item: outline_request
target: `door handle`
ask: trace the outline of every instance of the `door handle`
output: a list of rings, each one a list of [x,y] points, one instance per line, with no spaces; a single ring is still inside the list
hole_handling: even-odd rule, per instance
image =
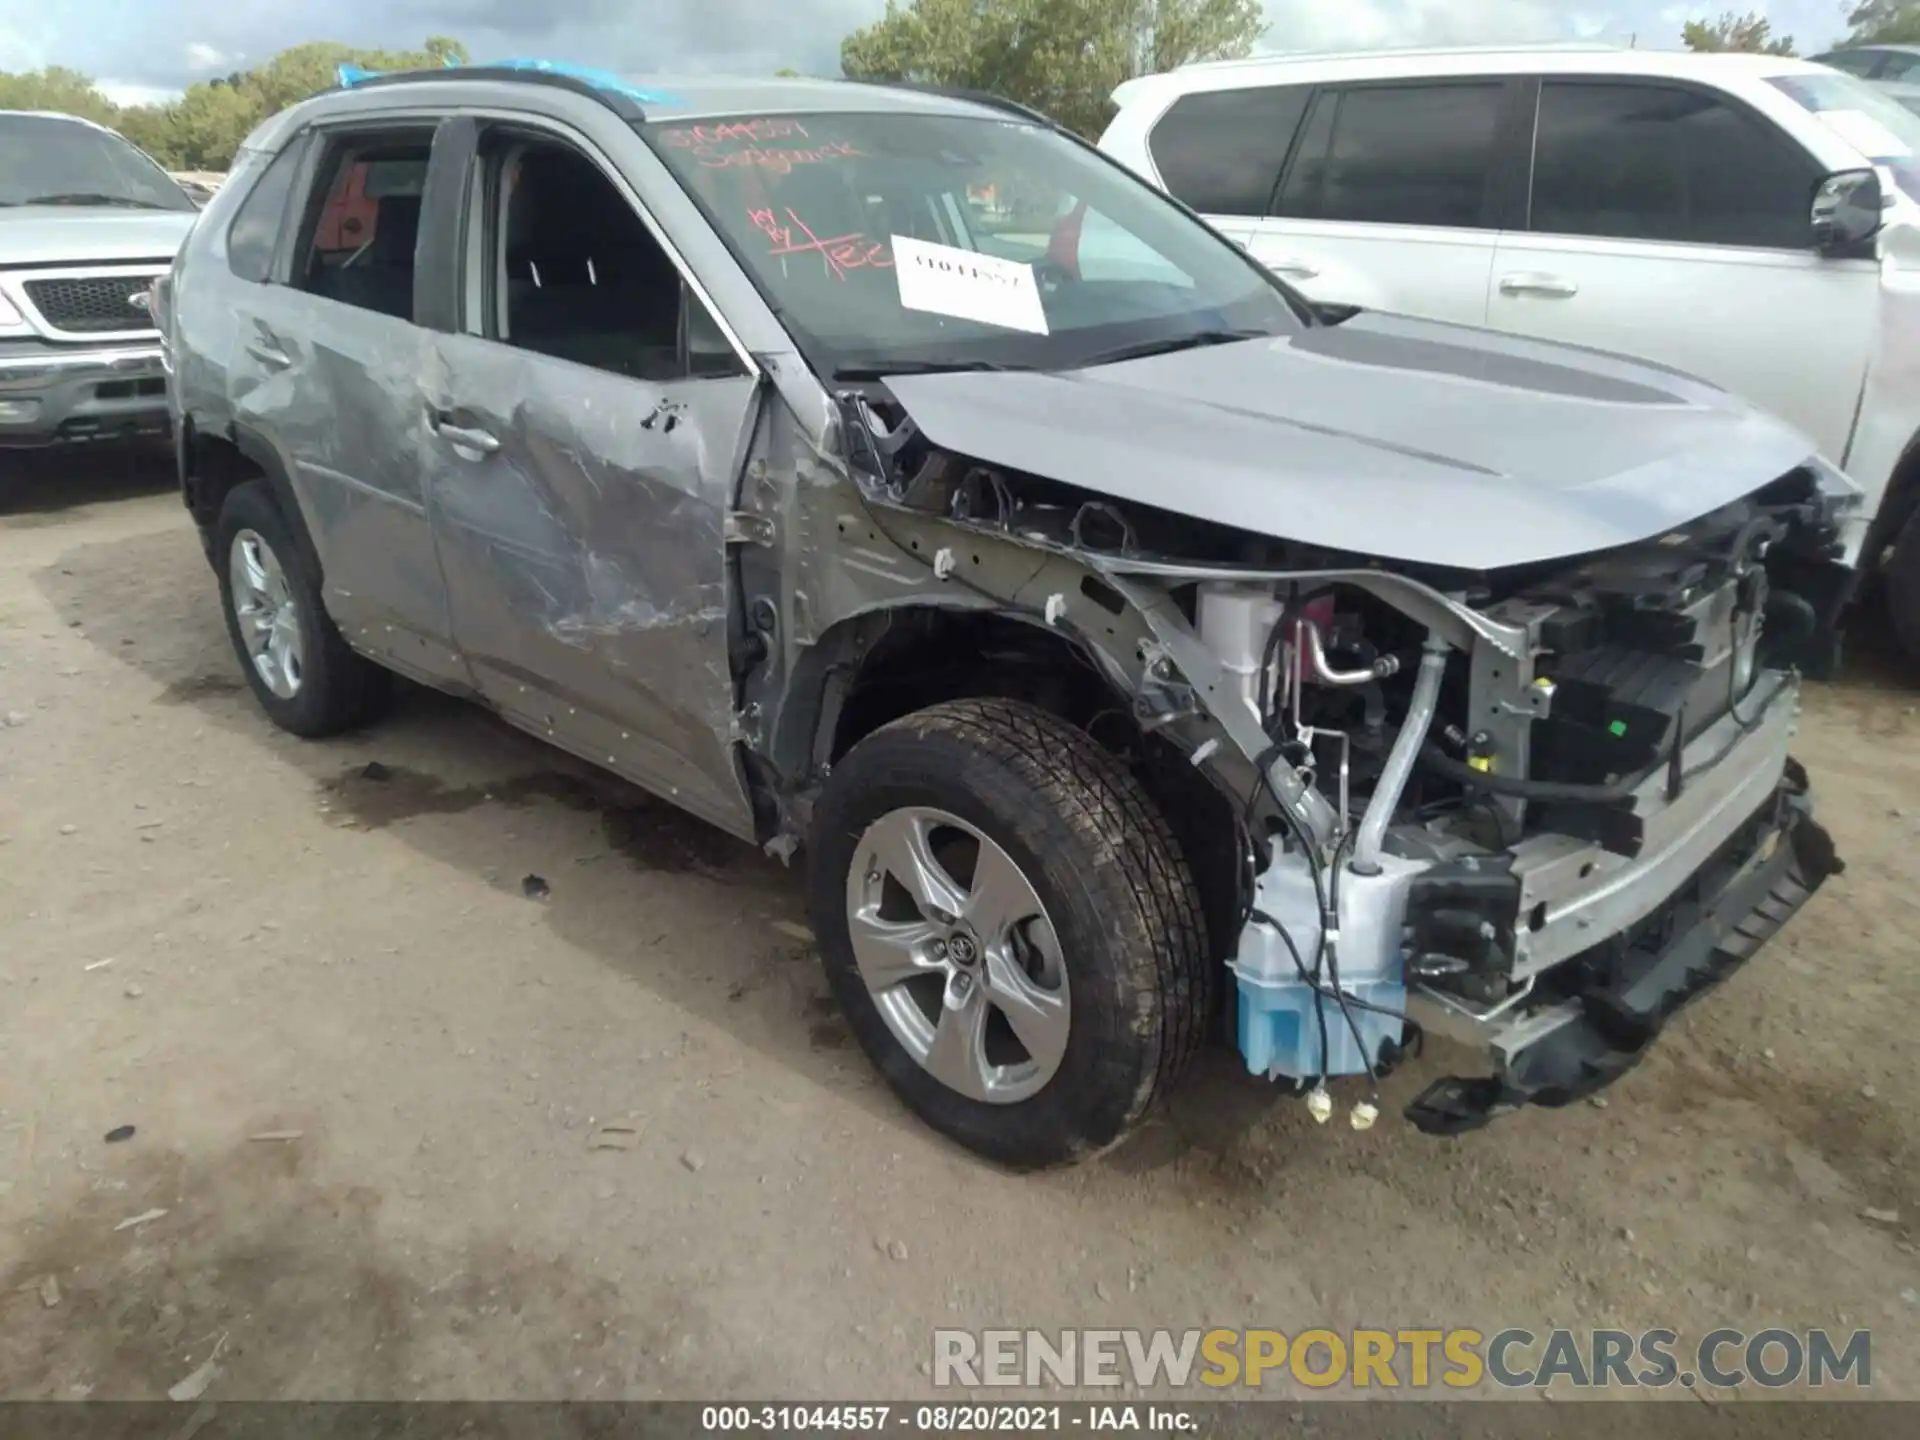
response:
[[[1280,274],[1303,279],[1317,278],[1321,272],[1319,268],[1306,260],[1294,257],[1282,257],[1263,262],[1268,269]]]
[[[1500,280],[1499,288],[1501,293],[1514,296],[1530,294],[1550,298],[1572,298],[1578,294],[1580,288],[1576,283],[1550,274],[1524,272],[1507,275]]]
[[[452,424],[440,417],[434,416],[429,419],[430,428],[440,439],[457,448],[473,451],[485,456],[490,456],[501,450],[501,442],[493,434],[478,428]]]
[[[245,345],[245,353],[268,369],[275,370],[285,370],[293,364],[292,358],[283,351],[265,340],[257,340]]]

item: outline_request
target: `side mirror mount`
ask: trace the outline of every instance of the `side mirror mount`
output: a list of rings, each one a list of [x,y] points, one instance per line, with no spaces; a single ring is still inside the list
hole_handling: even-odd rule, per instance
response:
[[[1811,217],[1816,245],[1823,254],[1837,259],[1872,255],[1871,243],[1885,225],[1885,199],[1878,171],[1870,168],[1839,172],[1828,177],[1818,186],[1812,206]]]

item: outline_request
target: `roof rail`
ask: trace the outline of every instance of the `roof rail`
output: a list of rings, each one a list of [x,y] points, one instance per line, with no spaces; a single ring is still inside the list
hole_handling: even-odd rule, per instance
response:
[[[1398,47],[1335,51],[1294,51],[1259,53],[1237,58],[1190,62],[1177,68],[1180,72],[1258,66],[1276,63],[1307,63],[1335,60],[1361,60],[1379,58],[1410,58],[1566,52],[1579,53],[1614,52],[1624,48],[1617,44],[1595,41],[1569,41],[1465,46]]]
[[[112,127],[84,116],[64,111],[34,108],[20,109],[0,106],[0,114],[74,122],[107,134],[119,134]]]
[[[356,90],[422,82],[488,80],[538,84],[577,94],[604,104],[623,120],[635,124],[647,120],[645,104],[672,106],[681,102],[671,95],[635,85],[614,73],[542,60],[509,60],[477,65],[462,65],[387,72],[373,72],[342,64],[336,88]]]
[[[916,92],[975,104],[1012,114],[1048,128],[1060,128],[1052,118],[1035,109],[990,92],[928,83],[902,80],[872,80],[852,82]]]

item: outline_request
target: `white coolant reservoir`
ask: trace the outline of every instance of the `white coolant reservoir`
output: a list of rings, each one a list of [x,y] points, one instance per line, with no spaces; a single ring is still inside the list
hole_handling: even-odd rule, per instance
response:
[[[1200,638],[1228,672],[1250,712],[1259,720],[1262,658],[1274,626],[1279,623],[1284,606],[1268,589],[1247,585],[1209,584],[1199,587],[1196,618]],[[1276,689],[1279,665],[1275,658]]]

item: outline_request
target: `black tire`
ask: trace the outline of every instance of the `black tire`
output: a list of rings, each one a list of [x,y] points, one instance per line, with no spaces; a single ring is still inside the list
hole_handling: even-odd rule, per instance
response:
[[[1920,662],[1920,507],[1907,520],[1892,549],[1883,577],[1886,600],[1894,634],[1904,654],[1913,661]]]
[[[812,911],[830,985],[859,1042],[893,1090],[928,1124],[980,1155],[1021,1171],[1073,1163],[1098,1155],[1124,1139],[1205,1042],[1215,983],[1199,894],[1170,826],[1120,760],[1053,714],[1021,703],[992,699],[951,702],[907,716],[864,738],[834,769],[816,810],[810,852]],[[884,815],[910,806],[945,811],[992,839],[1025,875],[1053,923],[1068,981],[1069,1032],[1058,1068],[1039,1091],[1013,1104],[971,1099],[937,1080],[896,1038],[861,977],[850,936],[848,883],[862,835]]]
[[[214,530],[211,552],[229,636],[242,670],[257,701],[276,726],[307,739],[338,734],[371,719],[390,693],[390,673],[351,650],[326,612],[317,583],[265,481],[255,480],[237,486],[227,495]],[[303,665],[299,688],[289,698],[276,695],[261,678],[247,647],[234,601],[231,558],[235,537],[245,530],[258,535],[272,553],[287,581],[300,631]]]

